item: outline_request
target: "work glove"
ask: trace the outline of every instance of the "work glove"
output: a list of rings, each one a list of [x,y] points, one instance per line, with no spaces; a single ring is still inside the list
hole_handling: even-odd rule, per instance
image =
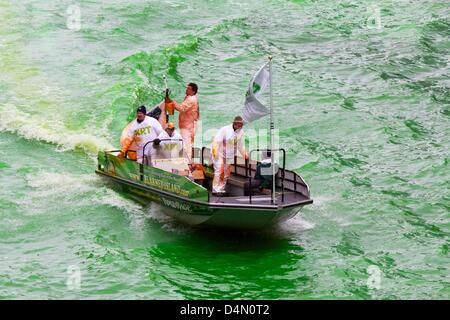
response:
[[[153,145],[155,146],[159,146],[161,141],[160,139],[156,138],[153,140]]]
[[[212,154],[215,159],[217,156],[217,148],[214,147],[212,150]]]
[[[126,153],[130,147],[133,141],[133,139],[131,138],[126,138],[122,146],[121,147],[121,151],[118,156],[120,158],[125,158]]]

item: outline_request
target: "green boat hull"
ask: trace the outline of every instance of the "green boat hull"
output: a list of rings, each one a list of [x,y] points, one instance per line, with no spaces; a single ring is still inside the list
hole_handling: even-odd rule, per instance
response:
[[[306,201],[302,204],[295,203],[291,206],[272,206],[253,204],[230,204],[209,202],[210,197],[206,189],[184,177],[136,163],[137,162],[118,158],[109,152],[99,153],[99,165],[96,173],[103,177],[120,185],[123,190],[146,201],[150,201],[159,204],[163,213],[183,223],[194,226],[210,226],[231,228],[260,229],[270,226],[294,217],[303,205],[310,204],[312,200]]]

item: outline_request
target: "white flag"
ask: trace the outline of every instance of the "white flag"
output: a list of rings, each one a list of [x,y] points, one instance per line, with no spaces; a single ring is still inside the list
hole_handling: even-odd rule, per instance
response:
[[[270,78],[269,63],[268,61],[267,63],[263,65],[253,77],[250,82],[248,90],[246,96],[245,105],[243,115],[243,119],[245,123],[249,123],[269,114],[268,108],[263,105],[258,99],[262,94],[268,83]]]

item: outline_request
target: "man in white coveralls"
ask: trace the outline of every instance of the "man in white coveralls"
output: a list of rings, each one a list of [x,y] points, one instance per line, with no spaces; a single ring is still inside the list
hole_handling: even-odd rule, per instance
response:
[[[250,158],[245,149],[244,140],[244,134],[243,127],[244,123],[242,117],[236,116],[232,124],[222,127],[217,133],[213,140],[212,147],[212,158],[214,167],[213,190],[213,194],[222,195],[225,193],[225,189],[226,183],[230,175],[231,164],[234,162],[234,158],[238,150],[247,161]]]

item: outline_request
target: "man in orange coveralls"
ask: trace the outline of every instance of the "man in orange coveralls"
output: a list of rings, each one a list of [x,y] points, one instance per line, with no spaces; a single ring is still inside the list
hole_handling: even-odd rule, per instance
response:
[[[181,104],[177,103],[177,102],[170,99],[170,97],[166,97],[165,102],[168,103],[173,102],[173,105],[176,110],[179,111],[179,123],[180,133],[182,137],[184,144],[184,149],[189,163],[192,163],[192,147],[194,140],[197,122],[199,119],[199,107],[197,95],[198,88],[197,84],[193,83],[189,83],[186,88],[186,94],[185,98]]]

